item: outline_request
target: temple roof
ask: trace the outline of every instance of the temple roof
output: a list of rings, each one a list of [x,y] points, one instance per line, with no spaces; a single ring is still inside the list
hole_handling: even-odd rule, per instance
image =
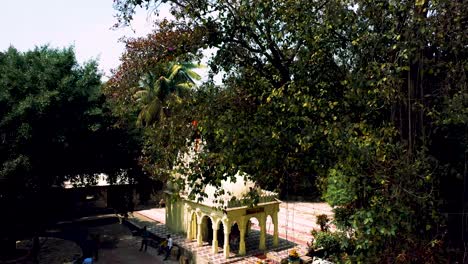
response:
[[[257,203],[261,203],[278,201],[278,195],[277,193],[261,189],[250,179],[248,174],[241,172],[237,172],[233,177],[227,176],[225,180],[221,181],[220,186],[206,185],[203,191],[207,196],[196,195],[194,199],[189,199],[189,195],[192,190],[192,185],[187,184],[183,190],[181,190],[175,186],[168,185],[169,189],[178,190],[181,197],[187,200],[209,206],[229,208],[241,207],[252,203],[251,194],[255,194],[258,199]],[[204,144],[202,143],[197,148],[197,152],[194,147],[189,148],[188,152],[182,155],[179,159],[183,167],[189,168],[191,163],[200,152],[204,151],[203,148]],[[175,178],[180,177],[184,178],[186,176],[178,174]],[[225,192],[220,194],[219,190],[223,190]]]
[[[229,208],[243,207],[254,202],[249,194],[254,193],[257,198],[257,203],[275,202],[278,201],[278,194],[270,191],[264,190],[258,187],[253,181],[249,180],[247,174],[238,173],[233,177],[229,177],[221,182],[220,187],[209,185],[205,186],[204,192],[207,196],[196,195],[194,199],[190,199],[188,195],[192,190],[190,186],[186,186],[185,190],[184,190],[179,193],[182,198],[208,206],[214,207]],[[219,194],[219,190],[224,190],[225,193]]]
[[[248,194],[251,189],[255,189],[256,187],[254,182],[250,180],[246,179],[246,177],[240,175],[240,173],[237,173],[234,178],[234,182],[230,177],[228,180],[223,180],[219,189],[211,185],[205,186],[205,193],[210,197],[214,197],[217,190],[222,189],[228,192],[221,197],[231,199],[231,197],[243,197]]]

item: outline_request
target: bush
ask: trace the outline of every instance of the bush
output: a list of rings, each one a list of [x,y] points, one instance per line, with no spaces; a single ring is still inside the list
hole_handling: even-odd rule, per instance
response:
[[[329,230],[329,223],[330,221],[329,217],[325,214],[320,214],[322,215],[318,215],[317,218],[316,222],[320,227],[321,231],[324,232]]]
[[[332,233],[330,232],[312,231],[312,235],[314,236],[314,241],[311,247],[310,252],[320,252],[320,255],[323,255],[323,257],[331,259],[335,261],[339,260],[344,253],[352,252],[353,247],[353,243],[352,239],[348,238],[344,233],[336,232]],[[317,254],[311,253],[315,256]]]
[[[353,210],[345,207],[337,207],[333,209],[334,215],[334,223],[338,229],[343,230],[343,231],[352,228],[352,223],[348,220],[350,220],[353,214]]]

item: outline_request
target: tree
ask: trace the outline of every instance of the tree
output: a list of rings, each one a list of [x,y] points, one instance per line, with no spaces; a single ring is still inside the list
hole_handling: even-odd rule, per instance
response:
[[[201,39],[204,46],[219,48],[210,65],[214,72],[225,70],[224,88],[207,85],[201,90],[198,102],[199,127],[210,151],[198,162],[205,167],[206,183],[214,184],[239,168],[253,175],[255,180],[270,188],[296,183],[307,178],[317,180],[325,199],[337,208],[336,222],[351,248],[336,255],[354,261],[377,262],[436,262],[443,244],[453,244],[457,228],[452,224],[448,229],[450,238],[444,237],[445,221],[457,222],[444,217],[443,212],[463,215],[466,202],[465,188],[466,168],[466,99],[467,5],[460,1],[287,1],[203,1],[195,0],[143,1],[123,0],[114,2],[122,23],[130,20],[136,6],[169,3],[179,25],[196,28],[205,35]],[[195,182],[198,175],[189,178]]]
[[[166,182],[180,150],[186,147],[187,140],[194,132],[188,124],[198,117],[192,113],[194,86],[195,82],[200,77],[192,70],[201,66],[195,63],[191,63],[187,61],[196,61],[199,57],[198,51],[201,35],[198,29],[191,29],[182,25],[177,25],[164,20],[158,24],[159,31],[140,38],[126,40],[126,50],[122,57],[120,65],[112,77],[104,86],[104,91],[111,106],[113,114],[118,117],[116,126],[135,132],[141,140],[139,163],[152,178]]]
[[[258,117],[250,118],[246,116],[242,121],[233,113],[244,113],[242,109],[229,109],[225,117],[223,112],[199,113],[201,119],[199,125],[201,132],[215,134],[202,136],[216,141],[207,144],[214,148],[225,149],[220,153],[211,152],[218,162],[229,163],[218,167],[235,169],[239,167],[252,175],[257,181],[266,183],[269,188],[283,186],[292,178],[291,187],[293,182],[300,182],[308,186],[312,185],[319,169],[317,158],[326,160],[326,155],[318,158],[311,146],[321,149],[327,120],[332,117],[329,113],[328,108],[336,108],[336,104],[340,99],[340,88],[326,94],[322,91],[332,91],[331,87],[340,87],[338,75],[343,75],[343,69],[332,59],[334,50],[341,49],[343,40],[341,35],[330,29],[314,22],[321,12],[339,14],[345,8],[332,2],[291,1],[256,1],[249,9],[243,4],[234,4],[227,1],[207,1],[202,4],[191,1],[169,1],[172,5],[174,15],[185,23],[173,23],[196,29],[202,34],[200,47],[216,47],[217,51],[210,65],[214,73],[222,70],[226,72],[226,83],[230,82],[233,86],[234,93],[245,98],[232,98],[233,100],[247,102],[251,105],[252,113],[258,113]],[[117,1],[116,6],[122,16],[123,22],[131,16],[135,6],[147,2],[125,1]],[[246,140],[241,143],[228,154],[227,149],[232,149],[232,140],[241,138]],[[331,14],[323,23],[325,25],[336,24]],[[304,88],[309,93],[315,93],[317,97],[311,96],[301,97]],[[265,157],[269,161],[259,162],[252,158],[258,156]],[[261,146],[252,149],[251,141],[258,142]],[[258,150],[267,153],[276,153],[279,155],[259,155]],[[213,125],[221,125],[222,119],[225,127],[216,130]],[[312,161],[305,163],[301,161],[306,157],[310,157]],[[305,141],[302,134],[312,133]],[[241,134],[237,133],[242,126],[246,128]],[[232,162],[238,158],[246,163]],[[306,14],[303,10],[316,10]],[[219,182],[215,176],[212,183]],[[220,16],[214,16],[213,9]],[[340,21],[343,25],[348,21]]]
[[[441,248],[460,243],[459,229],[453,220],[464,206],[461,176],[466,173],[462,156],[466,145],[466,123],[457,118],[459,127],[449,125],[440,119],[465,116],[462,110],[450,117],[445,114],[447,108],[459,107],[459,96],[466,93],[465,60],[458,56],[466,53],[467,38],[459,38],[455,36],[466,36],[466,30],[459,26],[459,20],[465,20],[464,13],[466,6],[457,2],[447,1],[421,1],[383,2],[356,1],[355,34],[351,43],[354,67],[345,81],[348,85],[346,97],[350,106],[345,116],[350,119],[341,129],[342,133],[333,133],[331,139],[342,143],[334,146],[340,162],[330,171],[326,183],[325,196],[330,203],[339,207],[341,217],[336,220],[347,230],[353,230],[356,237],[356,257],[372,257],[374,262],[385,257],[388,261],[440,263]],[[448,222],[448,238],[442,235]],[[404,236],[411,238],[403,241],[397,238]],[[459,76],[455,83],[452,76]],[[458,142],[454,144],[453,139],[458,137]],[[447,213],[448,219],[442,214]]]
[[[124,130],[112,128],[114,121],[109,114],[109,110],[100,91],[101,83],[96,63],[91,61],[82,66],[77,65],[73,49],[54,49],[44,46],[22,53],[12,47],[0,54],[0,184],[1,193],[0,200],[1,207],[7,217],[2,217],[1,223],[2,254],[14,252],[16,239],[30,235],[35,231],[39,231],[48,223],[52,222],[60,216],[55,207],[59,204],[53,194],[53,188],[62,186],[63,182],[72,177],[79,176],[91,183],[99,173],[108,173],[111,183],[117,176],[133,177],[138,171],[135,151],[130,146],[139,144]]]
[[[164,69],[166,74],[157,78],[154,74],[150,72],[143,76],[140,82],[139,90],[135,92],[134,96],[138,102],[143,106],[138,116],[137,122],[141,125],[149,125],[162,119],[170,113],[170,104],[180,104],[183,97],[185,97],[189,94],[189,90],[196,85],[195,80],[200,80],[201,78],[193,69],[201,67],[199,65],[183,62],[181,63],[171,62]]]

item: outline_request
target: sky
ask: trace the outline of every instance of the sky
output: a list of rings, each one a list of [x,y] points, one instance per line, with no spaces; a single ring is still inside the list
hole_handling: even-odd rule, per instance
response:
[[[111,69],[116,68],[119,64],[119,58],[124,50],[124,44],[118,40],[123,37],[133,37],[144,36],[152,31],[153,20],[168,16],[167,9],[162,12],[159,18],[150,14],[145,10],[138,11],[130,28],[111,29],[117,21],[115,17],[116,11],[112,8],[113,0],[24,0],[22,1],[2,1],[2,9],[0,13],[0,52],[5,50],[12,46],[21,51],[31,50],[36,46],[48,45],[55,48],[74,46],[77,59],[80,64],[91,59],[97,59],[103,73],[108,77]]]

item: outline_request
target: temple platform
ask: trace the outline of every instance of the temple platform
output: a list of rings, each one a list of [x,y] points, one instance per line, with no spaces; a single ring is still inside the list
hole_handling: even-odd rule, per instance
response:
[[[197,263],[256,263],[259,261],[266,263],[279,263],[282,259],[287,257],[288,251],[294,248],[298,251],[299,255],[305,255],[307,251],[307,242],[311,240],[311,236],[310,231],[319,227],[316,223],[316,216],[321,214],[332,215],[331,207],[325,203],[299,202],[282,202],[278,216],[279,224],[279,243],[277,247],[273,247],[273,230],[270,217],[267,220],[266,250],[259,250],[258,247],[260,236],[260,228],[255,218],[251,219],[252,223],[251,230],[246,238],[246,255],[242,256],[238,254],[238,248],[232,245],[228,260],[224,256],[223,249],[220,245],[216,254],[212,254],[212,247],[208,242],[204,242],[202,246],[198,246],[196,240],[188,241],[185,235],[177,234],[172,234],[165,225],[165,208],[157,208],[137,211],[126,221],[138,227],[147,226],[149,231],[158,237],[164,238],[167,234],[171,234],[175,245],[179,246],[182,255],[188,256]]]

